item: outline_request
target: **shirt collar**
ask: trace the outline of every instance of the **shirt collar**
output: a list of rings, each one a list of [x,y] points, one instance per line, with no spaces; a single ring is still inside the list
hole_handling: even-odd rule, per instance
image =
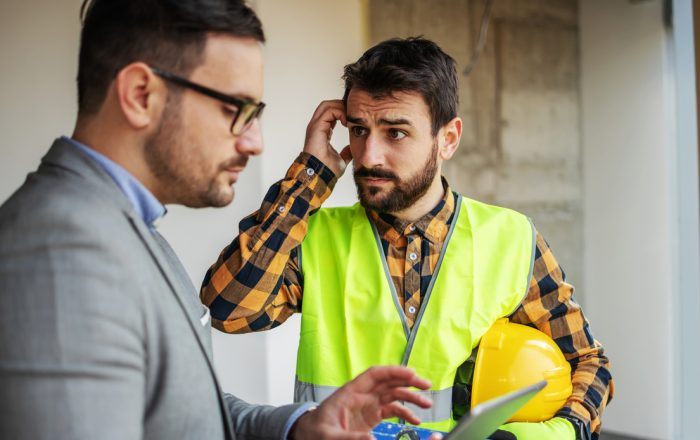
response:
[[[167,211],[164,205],[160,203],[152,193],[125,169],[97,151],[71,138],[63,136],[63,139],[77,148],[93,160],[112,178],[131,204],[140,217],[149,228],[155,229],[161,218],[165,215]]]
[[[386,240],[395,246],[400,246],[404,245],[406,235],[419,233],[432,243],[443,243],[446,237],[451,223],[455,208],[456,200],[456,194],[453,193],[446,179],[442,176],[442,183],[444,190],[444,196],[436,206],[428,213],[413,223],[404,221],[397,218],[390,214],[369,210],[370,216],[377,227],[379,234]]]

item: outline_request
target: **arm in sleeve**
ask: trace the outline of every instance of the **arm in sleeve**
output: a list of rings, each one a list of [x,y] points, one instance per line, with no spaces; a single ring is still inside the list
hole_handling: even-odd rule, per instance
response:
[[[301,153],[282,180],[276,183],[269,189],[259,210],[245,218],[239,223],[239,235],[222,251],[217,260],[206,273],[200,292],[200,300],[211,309],[213,327],[228,333],[242,333],[269,329],[278,326],[294,313],[301,310],[302,286],[302,275],[298,265],[297,249],[306,235],[309,217],[329,197],[337,179],[333,172],[312,155]]]
[[[126,279],[122,266],[129,257],[128,253],[115,252],[96,231],[85,232],[85,228],[52,222],[50,232],[27,228],[16,230],[11,244],[4,240],[0,258],[0,410],[2,414],[0,438],[57,439],[55,438],[132,440],[143,439],[143,415],[145,411],[145,360],[142,305],[132,282]],[[107,228],[101,235],[110,234]]]
[[[237,440],[286,440],[292,427],[297,420],[317,404],[313,402],[300,403],[275,407],[267,405],[256,405],[250,404],[230,394],[225,394],[225,398],[231,419],[234,432]]]
[[[599,435],[601,427],[601,415],[606,405],[613,395],[614,387],[609,367],[609,361],[601,344],[595,340],[590,330],[589,324],[580,307],[573,298],[573,286],[566,282],[564,273],[543,237],[537,232],[536,241],[536,250],[532,281],[527,296],[517,310],[510,318],[512,322],[533,326],[550,336],[561,349],[572,368],[573,393],[557,415],[569,419],[574,418],[580,420],[587,429],[586,435],[592,434],[594,439]]]

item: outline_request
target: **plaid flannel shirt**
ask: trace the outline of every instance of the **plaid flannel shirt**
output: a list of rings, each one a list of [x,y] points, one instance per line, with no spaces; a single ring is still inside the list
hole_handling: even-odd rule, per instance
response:
[[[269,189],[259,210],[245,218],[239,223],[239,234],[221,253],[218,259],[207,272],[200,293],[201,301],[210,308],[214,327],[227,333],[242,333],[271,329],[281,324],[294,313],[301,312],[303,296],[302,276],[298,264],[297,249],[307,233],[308,219],[329,196],[337,177],[315,157],[302,152],[283,178]],[[573,286],[566,282],[564,273],[543,237],[537,232],[534,270],[529,292],[519,307],[509,318],[511,322],[532,326],[552,337],[572,366],[573,393],[557,415],[581,421],[587,437],[597,438],[601,428],[600,416],[614,390],[609,368],[609,362],[600,343],[594,339],[580,307],[573,299]],[[370,217],[379,231],[392,280],[400,297],[401,304],[410,326],[412,326],[433,273],[454,213],[456,197],[443,178],[445,195],[439,204],[427,215],[413,223],[403,222],[390,215],[370,211]]]

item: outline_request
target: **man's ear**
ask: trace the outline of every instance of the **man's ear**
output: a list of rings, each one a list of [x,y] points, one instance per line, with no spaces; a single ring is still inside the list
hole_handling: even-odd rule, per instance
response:
[[[167,97],[167,88],[161,79],[155,75],[149,67],[144,62],[134,62],[121,69],[116,76],[114,84],[117,98],[121,111],[127,121],[133,128],[138,129],[146,128],[158,120]]]
[[[440,150],[439,148],[440,157],[444,160],[449,160],[454,154],[459,146],[462,130],[462,121],[460,117],[455,117],[442,127],[439,134],[440,138]]]

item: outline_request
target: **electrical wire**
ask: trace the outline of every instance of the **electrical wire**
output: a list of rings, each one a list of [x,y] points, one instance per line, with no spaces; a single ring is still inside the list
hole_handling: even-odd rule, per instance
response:
[[[476,47],[468,64],[463,71],[463,75],[469,75],[475,66],[484,48],[486,43],[489,24],[493,5],[493,0],[484,0],[484,11],[481,19],[479,35]]]

